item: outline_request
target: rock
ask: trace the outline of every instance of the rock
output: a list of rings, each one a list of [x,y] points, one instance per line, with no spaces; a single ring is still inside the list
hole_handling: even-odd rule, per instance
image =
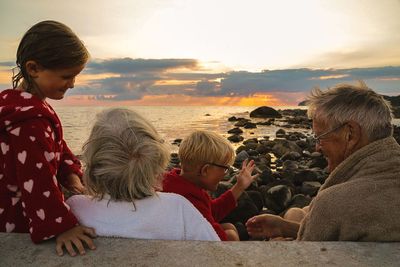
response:
[[[283,156],[279,159],[283,161],[288,160],[296,160],[300,159],[301,155],[300,153],[295,151],[290,151],[292,152],[288,152],[283,155]]]
[[[204,115],[206,116],[211,116],[211,115],[207,113],[207,114]]]
[[[260,154],[265,154],[269,152],[270,150],[268,146],[262,144],[258,144],[256,148],[257,152]]]
[[[233,134],[242,134],[243,132],[244,131],[237,127],[235,128],[234,128],[230,130],[228,130],[228,133]]]
[[[234,135],[229,136],[227,139],[232,142],[237,143],[243,141],[244,139],[242,136],[234,134]]]
[[[242,151],[236,155],[235,162],[240,162],[240,163],[249,158],[249,154],[245,151],[244,150]]]
[[[219,182],[218,187],[217,185],[217,190],[210,192],[210,194],[213,199],[216,198],[217,198],[232,187],[232,184],[228,182]]]
[[[297,162],[291,160],[287,160],[283,162],[283,170],[284,172],[288,172],[292,173],[296,170],[298,169],[298,165]]]
[[[239,198],[237,203],[237,207],[221,221],[221,223],[226,222],[234,223],[236,222],[240,222],[244,224],[246,223],[248,219],[254,216],[259,214],[259,211],[257,207],[249,196],[245,190]]]
[[[257,128],[257,125],[254,123],[250,122],[247,122],[244,124],[244,128],[247,129],[252,129]]]
[[[293,177],[293,180],[292,180],[295,185],[300,185],[304,183],[302,182],[306,182],[313,181],[311,182],[318,181],[319,181],[318,175],[315,171],[306,169],[307,170],[301,170],[296,172]]]
[[[238,231],[240,241],[246,241],[250,239],[250,237],[247,231],[247,229],[243,223],[239,222],[235,222],[234,225],[235,226],[237,231]]]
[[[246,191],[249,196],[252,200],[260,212],[262,210],[264,205],[263,200],[263,198],[261,192],[253,190],[248,190]]]
[[[285,154],[289,152],[294,151],[300,153],[302,152],[302,149],[298,146],[294,142],[282,139],[277,139],[275,140],[276,144],[273,146],[272,150],[274,154],[278,157],[282,157]]]
[[[263,185],[267,185],[275,181],[276,180],[274,176],[271,174],[273,174],[271,169],[269,168],[268,168],[264,170],[263,171],[258,178],[258,183],[260,186]]]
[[[272,187],[265,192],[263,194],[265,207],[274,211],[277,213],[279,213],[286,209],[290,202],[292,197],[292,192],[288,186],[284,185],[278,185]]]
[[[237,118],[234,116],[230,117],[229,116],[228,121],[237,121]]]
[[[250,117],[259,118],[281,118],[282,116],[279,112],[274,109],[270,107],[264,106],[262,106],[250,112]]]
[[[279,138],[284,138],[286,134],[286,131],[283,129],[278,129],[276,132],[276,137]]]
[[[291,209],[293,207],[302,208],[309,205],[312,199],[308,196],[306,196],[302,194],[297,194],[292,197],[294,198],[292,198],[289,206],[290,206]]]
[[[316,195],[318,191],[321,186],[322,185],[318,182],[304,182],[302,186],[301,187],[301,193],[305,195],[308,195],[312,197]]]
[[[243,145],[244,143],[247,151],[248,150],[256,150],[258,146],[258,143],[248,142],[247,141],[246,145],[243,141]]]
[[[322,157],[318,157],[312,158],[308,165],[309,168],[312,168],[317,167],[321,169],[324,169],[328,165],[327,161],[324,157],[320,156]]]

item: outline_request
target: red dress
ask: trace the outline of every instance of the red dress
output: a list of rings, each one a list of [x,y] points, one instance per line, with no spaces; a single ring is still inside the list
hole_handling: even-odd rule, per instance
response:
[[[205,190],[188,181],[181,176],[180,175],[180,169],[174,169],[164,175],[163,186],[163,192],[170,192],[179,194],[183,196],[191,202],[209,222],[212,226],[222,241],[226,241],[227,239],[226,233],[218,222],[224,218],[235,208],[237,204],[231,190],[228,190],[219,197],[215,199],[212,199]]]
[[[51,238],[72,228],[77,224],[77,220],[64,200],[60,185],[65,183],[67,175],[74,173],[81,177],[81,164],[71,152],[64,141],[61,123],[54,110],[45,102],[29,93],[13,90],[5,90],[0,93],[0,221],[0,232],[30,232],[32,241],[36,243]]]

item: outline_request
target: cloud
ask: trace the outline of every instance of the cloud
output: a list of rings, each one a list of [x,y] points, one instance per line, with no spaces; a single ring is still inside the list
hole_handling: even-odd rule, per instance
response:
[[[173,69],[184,68],[193,70],[197,68],[197,60],[191,59],[146,59],[118,58],[120,59],[97,60],[91,61],[87,66],[86,73],[96,74],[99,73],[108,73],[129,74],[145,72],[162,72]]]

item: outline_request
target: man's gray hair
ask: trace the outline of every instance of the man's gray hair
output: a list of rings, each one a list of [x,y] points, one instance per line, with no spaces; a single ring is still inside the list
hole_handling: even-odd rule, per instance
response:
[[[156,130],[148,120],[132,110],[119,108],[114,108],[99,113],[88,140],[85,144],[83,150],[83,161],[85,165],[84,176],[83,178],[89,194],[97,198],[102,199],[106,194],[110,195],[112,200],[122,200],[132,202],[136,199],[141,199],[154,194],[157,187],[161,185],[162,174],[167,166],[170,156],[170,152],[169,148],[160,137]]]
[[[351,120],[359,124],[369,140],[373,141],[391,136],[393,133],[391,105],[381,96],[368,87],[364,82],[360,81],[358,86],[346,84],[340,84],[328,89],[324,91],[318,88],[313,89],[308,99],[308,114],[309,118],[328,124],[332,125],[332,128],[336,126]]]

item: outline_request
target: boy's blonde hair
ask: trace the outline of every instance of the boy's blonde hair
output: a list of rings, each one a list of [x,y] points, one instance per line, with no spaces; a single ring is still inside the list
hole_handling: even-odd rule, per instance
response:
[[[224,165],[232,165],[234,161],[235,155],[234,149],[227,139],[226,139],[220,135],[213,132],[200,130],[192,133],[184,139],[180,145],[178,154],[181,161],[183,170],[186,171],[190,170],[199,165],[207,163],[214,163]]]
[[[117,108],[104,111],[98,114],[96,122],[92,129],[90,136],[83,149],[83,160],[85,165],[85,169],[83,178],[89,194],[99,199],[103,198],[105,194],[109,194],[112,200],[122,200],[132,202],[136,199],[141,199],[155,194],[155,187],[161,184],[162,175],[169,161],[170,155],[169,149],[150,122],[137,113],[127,109]]]

